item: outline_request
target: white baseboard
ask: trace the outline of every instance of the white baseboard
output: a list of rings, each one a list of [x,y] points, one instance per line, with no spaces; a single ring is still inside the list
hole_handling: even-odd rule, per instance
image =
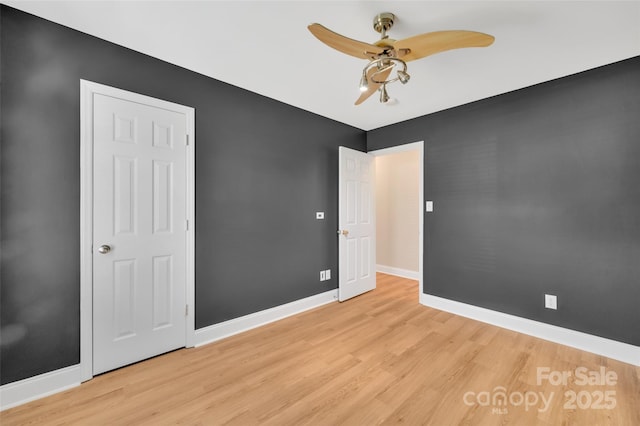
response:
[[[254,313],[200,329],[195,331],[195,345],[196,347],[217,341],[248,330],[294,315],[338,300],[338,294],[337,290],[332,290],[326,292]]]
[[[56,370],[15,382],[0,386],[0,411],[4,410],[38,399],[78,386],[81,382],[80,364],[76,365]]]
[[[640,347],[609,339],[584,333],[569,329],[475,306],[427,294],[420,294],[420,303],[423,305],[508,329],[603,356],[621,361],[633,365],[640,366]]]
[[[376,267],[377,272],[388,274],[405,278],[415,280],[419,280],[420,276],[418,271],[414,271],[400,268],[377,264]]]

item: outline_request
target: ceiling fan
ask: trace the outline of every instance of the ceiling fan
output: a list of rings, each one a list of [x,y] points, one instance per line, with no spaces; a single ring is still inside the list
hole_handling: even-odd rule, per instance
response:
[[[361,96],[356,100],[355,105],[359,105],[371,96],[376,90],[380,90],[380,102],[385,103],[390,99],[385,85],[398,81],[405,85],[411,78],[407,71],[407,62],[423,58],[427,56],[453,49],[472,47],[486,47],[493,43],[495,37],[480,32],[460,30],[440,31],[426,33],[399,40],[390,39],[386,33],[394,25],[395,15],[387,12],[376,15],[373,21],[373,29],[381,34],[381,39],[372,44],[348,38],[332,31],[317,23],[308,26],[309,31],[317,38],[327,45],[343,53],[359,58],[369,60],[363,71],[360,83]],[[396,73],[392,75],[394,68]]]

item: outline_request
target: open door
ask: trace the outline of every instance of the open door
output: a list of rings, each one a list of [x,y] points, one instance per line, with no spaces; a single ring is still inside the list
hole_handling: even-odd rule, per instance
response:
[[[373,156],[362,152],[339,146],[339,228],[338,232],[339,244],[339,301],[343,301],[374,289],[376,285],[375,260],[376,252],[375,229],[375,165]]]

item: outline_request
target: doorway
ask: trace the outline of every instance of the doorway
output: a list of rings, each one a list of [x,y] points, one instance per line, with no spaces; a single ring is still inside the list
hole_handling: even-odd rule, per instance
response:
[[[424,290],[423,276],[424,228],[424,197],[423,193],[424,177],[424,142],[421,141],[368,152],[376,157],[376,198],[378,202],[377,221],[378,226],[376,234],[378,248],[376,262],[378,272],[418,280],[419,301]],[[408,182],[410,178],[418,181]]]

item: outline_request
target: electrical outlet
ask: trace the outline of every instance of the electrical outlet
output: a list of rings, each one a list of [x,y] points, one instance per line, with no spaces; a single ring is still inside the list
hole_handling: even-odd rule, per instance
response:
[[[557,296],[548,294],[545,294],[545,308],[557,310]]]
[[[323,271],[320,271],[320,281],[325,281],[326,279],[326,273],[323,269]]]
[[[316,219],[322,220],[323,218],[324,220],[324,212],[316,212]]]
[[[325,280],[330,280],[331,278],[331,270],[329,269],[328,268],[325,272]]]

